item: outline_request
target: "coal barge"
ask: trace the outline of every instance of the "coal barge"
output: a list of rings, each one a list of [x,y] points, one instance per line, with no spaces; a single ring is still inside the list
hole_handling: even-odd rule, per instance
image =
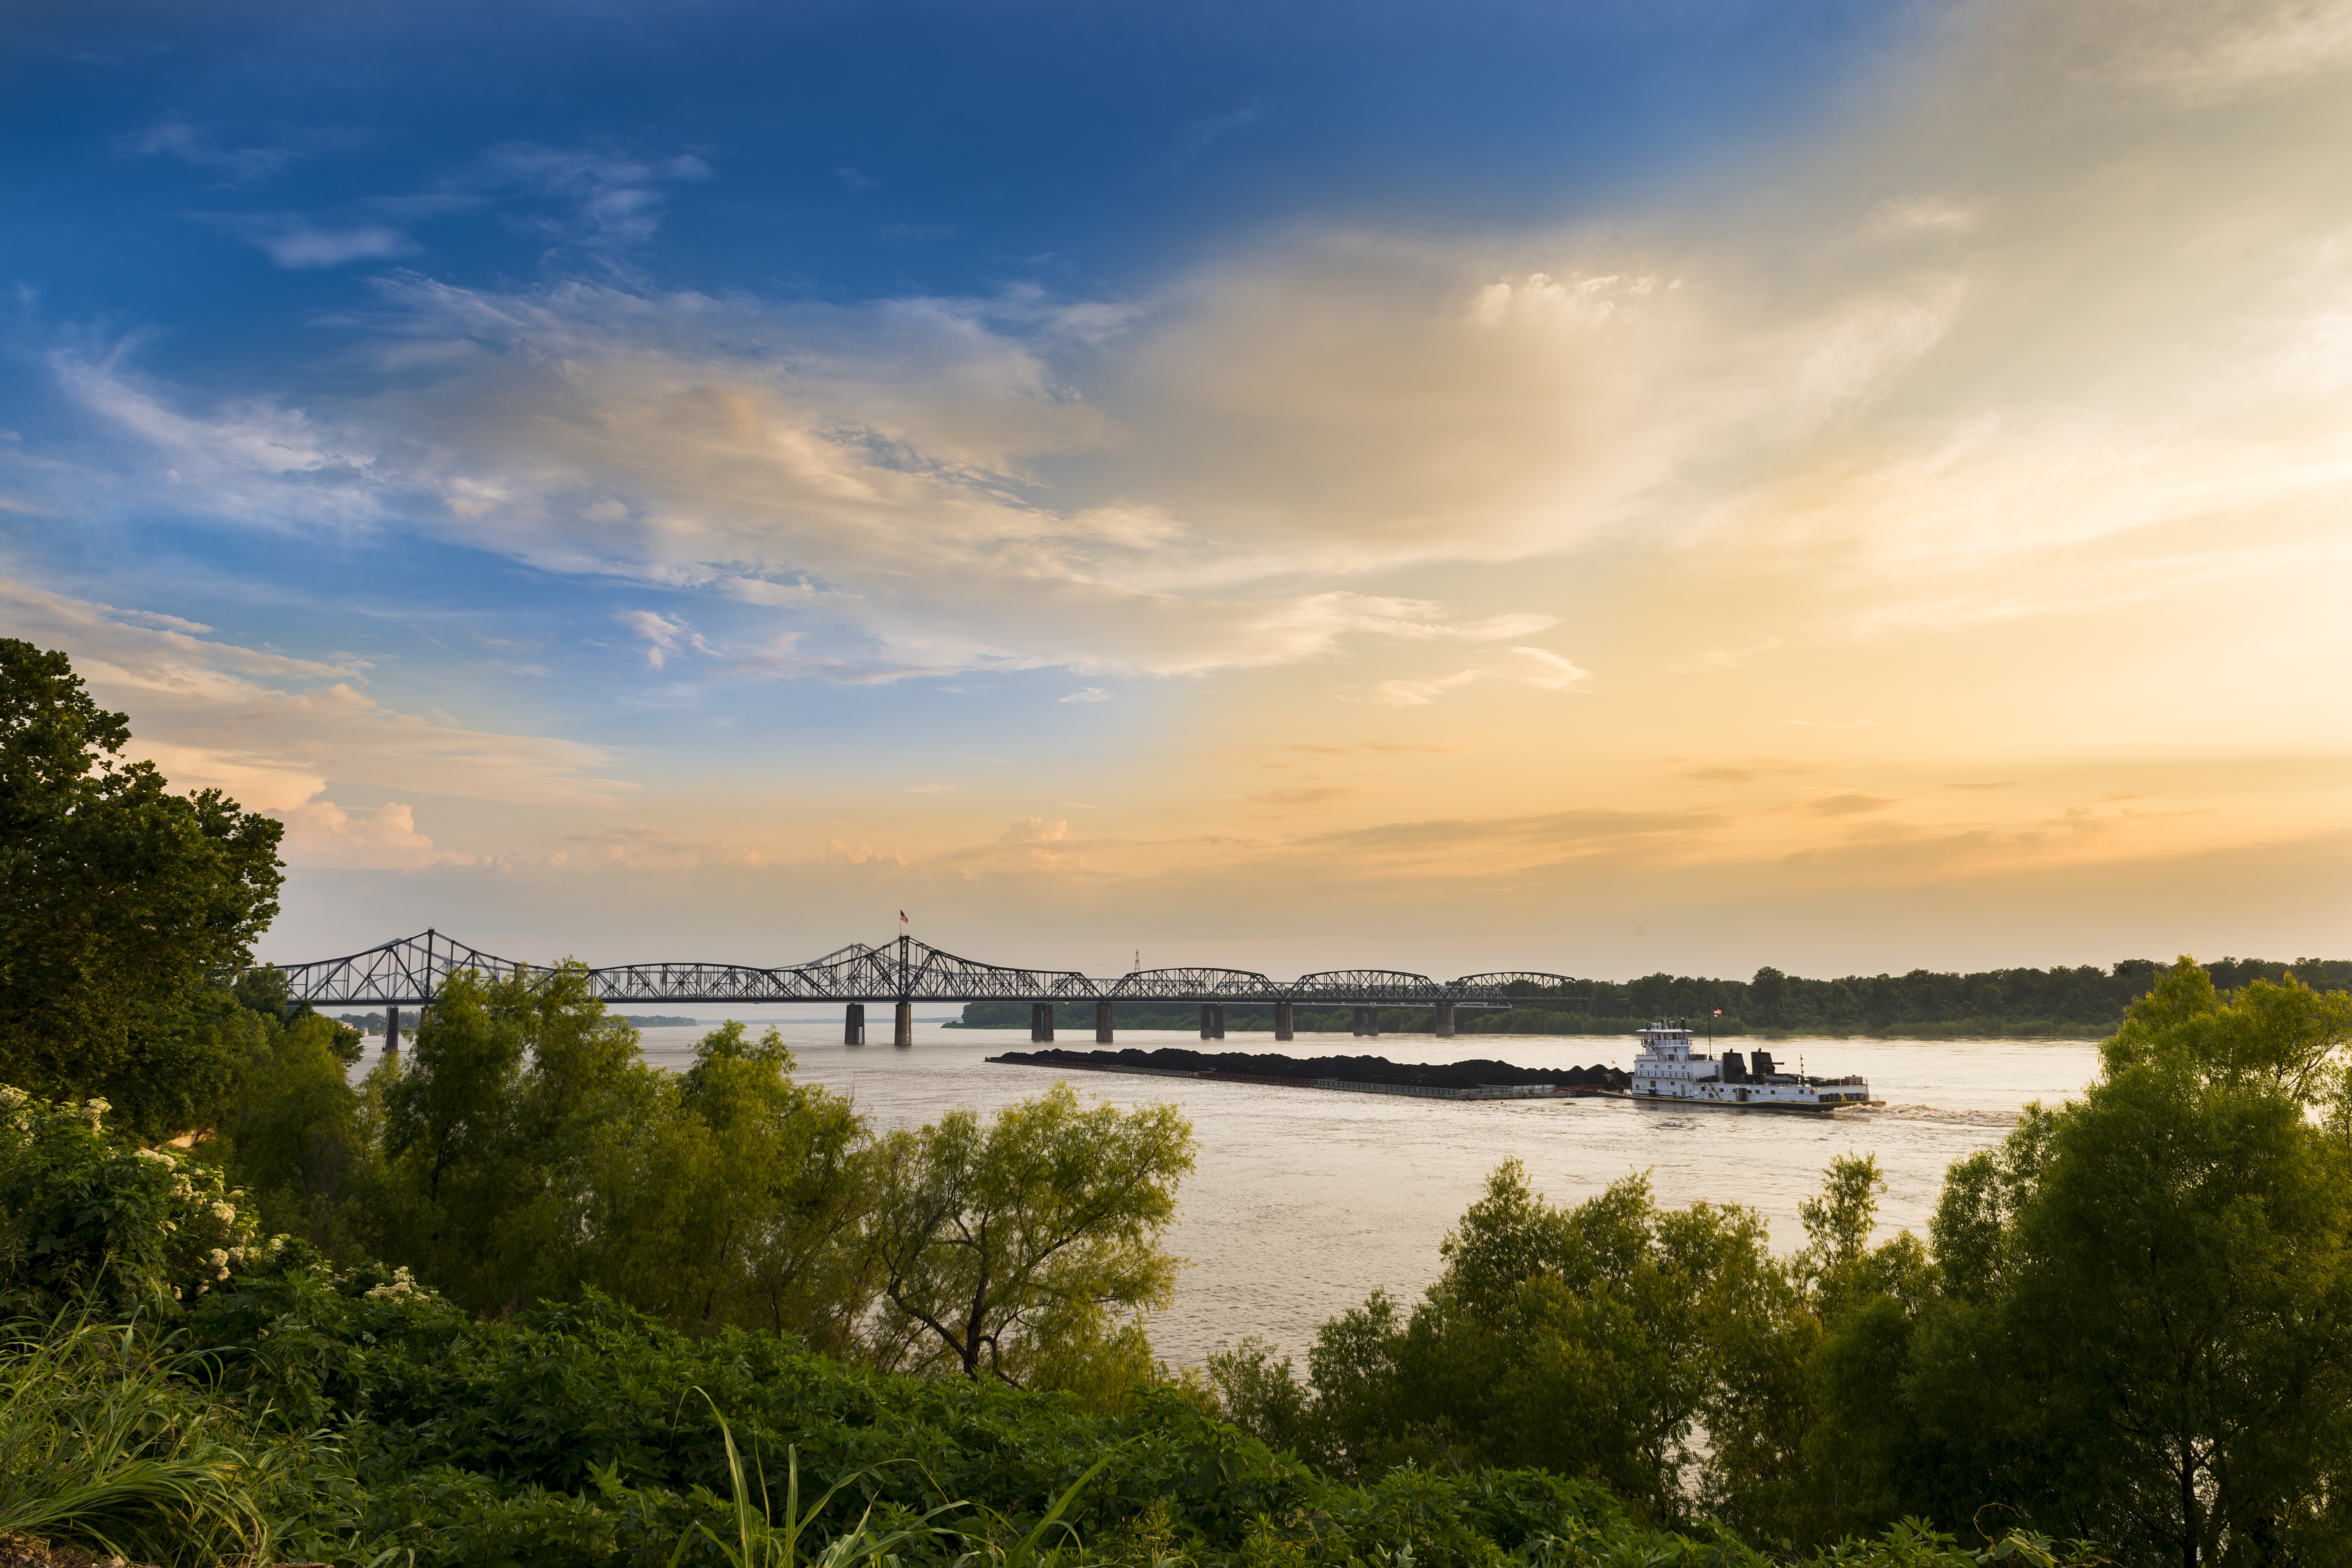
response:
[[[1054,1049],[1008,1053],[985,1058],[990,1063],[1215,1081],[1461,1100],[1553,1100],[1591,1097],[1627,1088],[1629,1076],[1612,1068],[1529,1068],[1491,1059],[1433,1064],[1394,1063],[1381,1058],[1357,1056],[1304,1058],[1245,1053],[1205,1053],[1176,1047],[1164,1047],[1148,1052],[1136,1048],[1084,1052]]]

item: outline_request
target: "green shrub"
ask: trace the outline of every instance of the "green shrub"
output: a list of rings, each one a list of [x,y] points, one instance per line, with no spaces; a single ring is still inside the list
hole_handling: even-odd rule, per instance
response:
[[[94,1099],[79,1107],[53,1104],[0,1086],[0,1299],[18,1313],[47,1319],[80,1301],[102,1314],[124,1316],[169,1310],[176,1303],[194,1300],[228,1279],[232,1269],[262,1260],[254,1217],[239,1212],[243,1194],[226,1189],[218,1172],[167,1150],[145,1150],[116,1142],[104,1131],[105,1100]]]

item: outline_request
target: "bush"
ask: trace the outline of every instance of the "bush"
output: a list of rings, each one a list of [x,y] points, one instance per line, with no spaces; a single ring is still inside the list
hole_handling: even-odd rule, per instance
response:
[[[231,1269],[262,1258],[253,1217],[238,1212],[243,1194],[226,1190],[219,1173],[173,1152],[127,1146],[111,1140],[102,1128],[107,1102],[95,1099],[76,1109],[31,1098],[17,1089],[0,1087],[0,1301],[16,1312],[47,1320],[78,1302],[103,1314],[127,1317],[167,1310],[176,1302],[192,1301],[229,1278]]]

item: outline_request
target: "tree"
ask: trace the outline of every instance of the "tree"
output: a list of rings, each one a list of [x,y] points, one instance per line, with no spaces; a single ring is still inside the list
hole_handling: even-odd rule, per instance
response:
[[[1158,1243],[1173,1215],[1176,1184],[1195,1158],[1191,1125],[1175,1107],[1158,1103],[1124,1112],[1108,1104],[1083,1110],[1066,1083],[1008,1109],[985,1124],[969,1110],[950,1111],[931,1127],[892,1132],[880,1142],[880,1196],[872,1231],[896,1352],[908,1363],[1024,1386],[1080,1387],[1102,1396],[1150,1366],[1138,1318],[1171,1300],[1177,1263]]]
[[[221,1152],[235,1180],[251,1194],[267,1230],[301,1237],[337,1262],[352,1261],[374,1235],[367,1210],[381,1187],[381,1170],[362,1119],[362,1097],[350,1085],[335,1032],[341,1026],[312,1014],[283,1028],[247,1070],[239,1095],[219,1122]]]
[[[2186,958],[2167,973],[2103,1049],[2103,1077],[2078,1103],[2030,1115],[2002,1147],[1954,1167],[1933,1226],[1945,1297],[1920,1321],[1898,1384],[1917,1463],[1905,1501],[1959,1520],[1992,1502],[2021,1508],[2037,1526],[2101,1539],[2126,1563],[2336,1562],[2345,1539],[2347,1418],[2352,1415],[2352,1152],[2341,1047],[2352,1039],[2352,998],[2259,981],[2228,999]]]
[[[1719,1447],[1738,1410],[1721,1397],[1727,1339],[1753,1327],[1769,1337],[1786,1318],[1791,1294],[1768,1252],[1761,1218],[1746,1209],[1701,1204],[1681,1211],[1659,1209],[1644,1177],[1627,1177],[1582,1205],[1549,1205],[1516,1159],[1498,1167],[1442,1248],[1447,1268],[1407,1316],[1383,1291],[1323,1326],[1308,1358],[1315,1399],[1309,1425],[1340,1467],[1370,1477],[1402,1463],[1535,1467],[1600,1480],[1653,1519],[1678,1518],[1688,1507],[1682,1482],[1703,1415]],[[1277,1403],[1260,1387],[1250,1395],[1261,1409]]]
[[[188,1026],[187,1011],[210,984],[224,983],[249,962],[251,944],[277,914],[278,822],[243,810],[216,789],[175,796],[152,763],[122,762],[129,721],[94,702],[64,654],[0,637],[0,1079],[48,1098],[108,1098],[129,1130],[153,1138],[198,1124],[240,1065],[224,1052],[217,1030]]]
[[[550,1295],[593,1286],[692,1332],[711,1332],[732,1325],[794,1335],[830,1354],[849,1355],[872,1295],[863,1234],[871,1166],[863,1122],[843,1099],[790,1078],[794,1059],[773,1027],[754,1042],[740,1022],[730,1022],[702,1038],[692,1068],[676,1077],[646,1069],[627,1080],[627,1104],[610,1099],[584,1121],[578,1182],[563,1191],[551,1231],[581,1238],[577,1251],[544,1278]]]
[[[1777,1021],[1790,996],[1790,981],[1786,974],[1772,966],[1764,966],[1756,971],[1749,984],[1749,994],[1767,1019]]]

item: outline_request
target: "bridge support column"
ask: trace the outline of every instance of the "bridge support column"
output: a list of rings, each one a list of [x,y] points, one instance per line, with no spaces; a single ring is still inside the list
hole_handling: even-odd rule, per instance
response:
[[[1098,1001],[1096,1009],[1096,1043],[1104,1045],[1114,1044],[1114,1004],[1108,1001]]]
[[[911,1002],[902,1000],[896,1004],[893,1045],[900,1047],[910,1047],[913,1043]]]
[[[1276,1041],[1292,1041],[1295,1037],[1295,1005],[1287,1000],[1275,1004],[1275,1037]]]
[[[1367,1009],[1360,1006],[1351,1009],[1351,1034],[1360,1038],[1368,1033],[1366,1018]]]
[[[1053,1004],[1041,1002],[1033,1004],[1032,1030],[1032,1042],[1049,1043],[1055,1040],[1055,1019]]]
[[[401,1021],[401,1009],[396,1005],[388,1005],[385,1014],[385,1042],[383,1054],[388,1058],[397,1058],[400,1047]]]
[[[1225,1037],[1223,1012],[1222,1005],[1203,1004],[1201,1008],[1200,1038],[1223,1040]]]
[[[866,1044],[866,1026],[865,1005],[860,1002],[845,1005],[844,1044],[850,1046],[862,1046]]]
[[[1456,1032],[1455,1020],[1455,1005],[1451,1001],[1439,1001],[1435,1005],[1435,1019],[1434,1031],[1437,1037],[1444,1038],[1454,1037]]]

